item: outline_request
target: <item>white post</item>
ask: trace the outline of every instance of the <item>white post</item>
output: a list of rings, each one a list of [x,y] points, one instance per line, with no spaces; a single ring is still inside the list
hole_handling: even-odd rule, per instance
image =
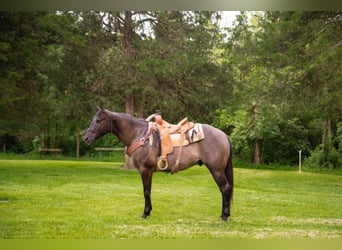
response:
[[[301,154],[302,150],[299,150],[299,173],[301,173]]]

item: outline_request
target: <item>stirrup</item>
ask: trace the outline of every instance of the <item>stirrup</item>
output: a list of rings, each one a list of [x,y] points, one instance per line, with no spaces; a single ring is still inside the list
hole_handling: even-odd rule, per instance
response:
[[[157,165],[158,169],[162,170],[163,171],[167,169],[168,167],[168,162],[166,158],[160,158],[158,161]],[[165,162],[165,166],[163,167],[162,168],[163,162]]]

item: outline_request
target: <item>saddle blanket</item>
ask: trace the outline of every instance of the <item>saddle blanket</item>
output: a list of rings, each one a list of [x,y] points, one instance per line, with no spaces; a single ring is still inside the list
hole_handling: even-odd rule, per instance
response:
[[[205,138],[205,136],[203,130],[202,124],[196,123],[193,128],[189,130],[186,134],[185,139],[183,139],[183,141],[182,145],[185,146],[199,141]],[[176,133],[174,134],[170,134],[171,140],[173,147],[179,147],[182,141],[181,139],[181,135],[180,133]]]
[[[195,123],[194,128],[193,128],[188,132],[189,138],[189,142],[192,143],[197,142],[205,138],[204,131],[203,133],[203,128],[202,124],[198,123]]]

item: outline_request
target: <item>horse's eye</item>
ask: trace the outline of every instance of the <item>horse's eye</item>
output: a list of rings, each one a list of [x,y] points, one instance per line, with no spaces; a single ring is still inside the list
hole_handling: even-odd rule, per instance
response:
[[[96,123],[100,123],[100,120],[98,119],[97,118]]]

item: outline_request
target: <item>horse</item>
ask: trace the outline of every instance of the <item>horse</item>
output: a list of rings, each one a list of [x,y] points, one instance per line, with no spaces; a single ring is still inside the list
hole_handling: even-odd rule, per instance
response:
[[[97,106],[97,111],[90,124],[83,139],[89,145],[106,134],[111,133],[115,135],[124,143],[127,148],[135,147],[134,152],[130,155],[135,168],[140,172],[143,186],[143,191],[145,202],[142,218],[147,218],[150,214],[152,210],[151,194],[152,176],[155,171],[162,171],[157,167],[161,149],[148,142],[150,133],[150,127],[148,121],[124,113],[114,112]],[[233,196],[233,188],[234,184],[232,158],[232,145],[226,134],[222,131],[208,124],[202,124],[205,137],[203,140],[184,146],[178,166],[179,171],[187,169],[195,165],[200,165],[205,164],[212,175],[222,195],[222,206],[221,219],[226,222],[230,214],[230,209]],[[173,150],[175,151],[167,156],[169,166],[174,166],[177,160],[177,150]],[[170,167],[164,171],[165,172],[170,172]],[[158,135],[158,133],[153,134]]]

